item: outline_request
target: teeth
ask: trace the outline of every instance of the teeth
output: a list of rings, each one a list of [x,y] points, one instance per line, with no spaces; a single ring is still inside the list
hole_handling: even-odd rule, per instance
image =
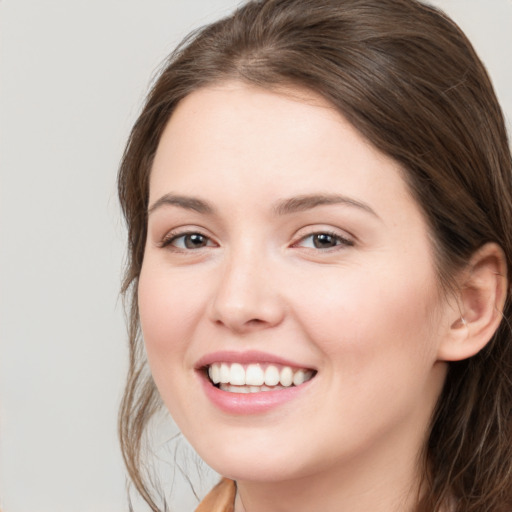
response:
[[[305,382],[305,379],[306,375],[304,371],[305,370],[297,370],[293,376],[293,383],[296,387],[297,386]]]
[[[265,378],[264,373],[260,365],[256,364],[250,364],[247,368],[245,374],[245,384],[255,386],[262,386],[265,382]]]
[[[272,365],[269,365],[266,370],[265,373],[265,385],[270,386],[274,386],[278,384],[280,379],[280,375],[279,371],[277,367]]]
[[[220,366],[219,376],[220,380],[219,382],[222,383],[229,383],[230,381],[230,367],[226,363],[222,363]]]
[[[272,387],[264,386],[234,386],[227,384],[220,384],[220,389],[224,391],[243,394],[244,393],[254,393],[270,391],[281,389],[286,389],[282,386],[276,386]]]
[[[233,385],[237,385],[241,386],[246,384],[245,371],[242,365],[237,363],[231,364],[230,373],[230,383]]]
[[[274,365],[269,365],[264,369],[258,364],[250,364],[245,367],[238,363],[213,363],[208,369],[208,373],[211,380],[214,384],[220,384],[220,388],[227,391],[243,393],[266,391],[274,389],[282,389],[293,385],[298,386],[309,380],[313,377],[313,371],[305,369],[293,369],[289,366],[285,366],[280,369]]]
[[[219,365],[216,364],[209,367],[209,376],[212,381],[214,384],[218,384],[220,381],[220,369]]]
[[[287,387],[291,386],[293,382],[293,372],[291,368],[289,367],[285,367],[281,370],[280,377],[280,382],[282,386]]]

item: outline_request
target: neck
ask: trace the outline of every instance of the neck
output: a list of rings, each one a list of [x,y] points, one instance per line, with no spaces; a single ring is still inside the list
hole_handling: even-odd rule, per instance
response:
[[[391,492],[385,480],[357,487],[346,482],[352,480],[349,476],[342,484],[327,482],[325,478],[313,479],[307,479],[277,484],[249,484],[239,483],[237,496],[235,504],[235,512],[291,512],[311,512],[311,510],[321,510],[325,512],[390,512],[413,512],[417,503],[417,487],[416,483],[402,484],[399,489],[395,483],[394,492]]]

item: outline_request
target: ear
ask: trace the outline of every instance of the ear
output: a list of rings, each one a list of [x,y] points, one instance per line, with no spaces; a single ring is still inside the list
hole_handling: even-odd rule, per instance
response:
[[[438,359],[444,361],[456,361],[466,359],[478,353],[491,339],[500,324],[507,293],[507,269],[505,256],[501,248],[495,243],[487,243],[474,254],[467,266],[462,272],[459,281],[459,289],[456,295],[457,308],[451,309],[451,317],[448,334],[441,342],[438,353]]]

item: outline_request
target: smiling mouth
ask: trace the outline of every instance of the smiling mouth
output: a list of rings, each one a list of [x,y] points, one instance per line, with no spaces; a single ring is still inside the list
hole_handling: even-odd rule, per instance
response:
[[[255,393],[289,388],[299,386],[312,379],[317,374],[315,370],[304,368],[293,368],[289,366],[284,366],[272,364],[267,364],[263,365],[258,363],[244,365],[237,363],[218,362],[210,365],[206,368],[206,372],[209,379],[214,386],[224,391],[235,393]]]

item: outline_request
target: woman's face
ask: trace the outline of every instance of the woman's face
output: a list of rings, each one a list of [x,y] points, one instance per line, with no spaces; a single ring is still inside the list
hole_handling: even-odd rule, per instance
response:
[[[360,465],[411,464],[423,442],[430,416],[444,380],[445,364],[436,360],[452,310],[439,293],[426,224],[403,179],[398,165],[373,147],[321,98],[300,90],[275,93],[234,82],[196,91],[181,102],[161,137],[151,175],[148,235],[139,287],[140,318],[150,366],[159,392],[181,430],[205,461],[222,474],[241,480],[286,480],[332,471],[355,471]],[[207,373],[223,382],[214,386]]]

